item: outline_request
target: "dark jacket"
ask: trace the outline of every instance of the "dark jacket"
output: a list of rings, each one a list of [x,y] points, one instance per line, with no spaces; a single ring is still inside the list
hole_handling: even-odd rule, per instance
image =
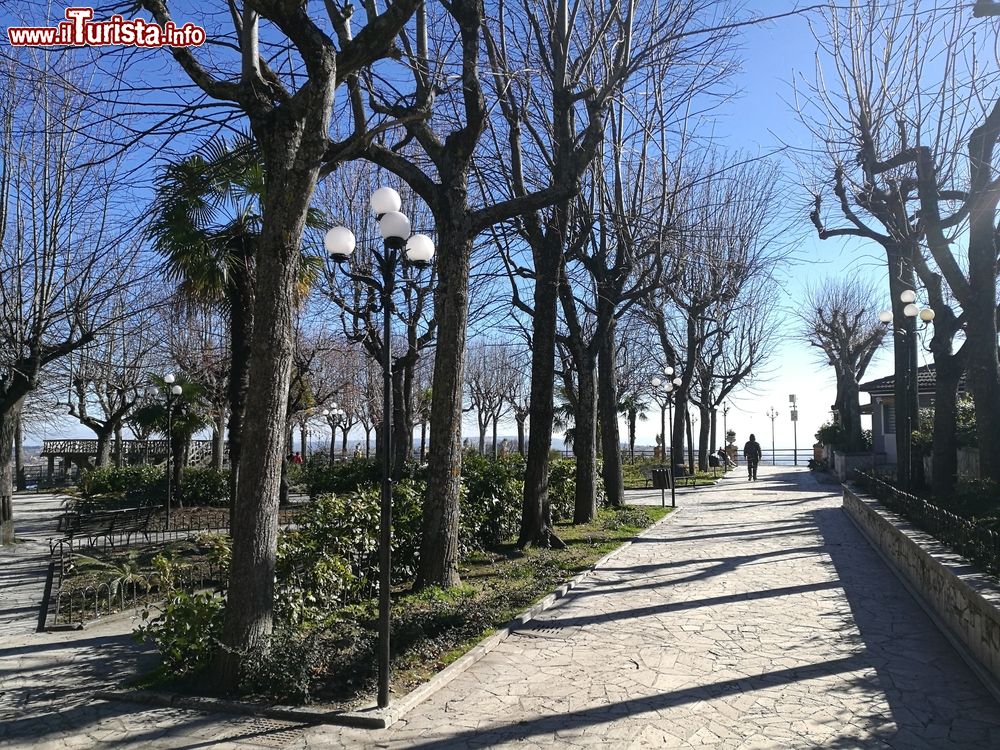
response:
[[[756,441],[749,441],[745,444],[743,452],[744,456],[747,460],[753,460],[760,461],[762,458],[762,450],[760,444]]]

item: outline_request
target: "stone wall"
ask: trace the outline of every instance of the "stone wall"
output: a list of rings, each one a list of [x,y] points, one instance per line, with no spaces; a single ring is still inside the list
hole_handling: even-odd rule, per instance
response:
[[[875,460],[875,456],[869,451],[861,453],[843,453],[839,451],[833,451],[833,466],[834,472],[841,482],[849,481],[853,476],[855,469],[871,469]]]
[[[979,573],[964,559],[933,538],[886,509],[873,499],[844,487],[844,508],[874,546],[888,559],[898,572],[922,598],[955,640],[964,645],[967,653],[994,681],[994,687],[1000,684],[1000,585],[993,579]]]

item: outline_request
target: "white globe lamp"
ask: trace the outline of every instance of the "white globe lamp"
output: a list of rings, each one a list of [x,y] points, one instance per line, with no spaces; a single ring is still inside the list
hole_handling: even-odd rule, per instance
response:
[[[335,259],[344,260],[348,259],[353,253],[356,247],[356,239],[352,231],[345,227],[341,226],[336,226],[327,231],[324,237],[324,245],[328,254]]]
[[[397,191],[391,188],[385,187],[379,187],[372,195],[370,199],[370,205],[375,215],[378,216],[393,212],[399,212],[401,208],[401,198]]]

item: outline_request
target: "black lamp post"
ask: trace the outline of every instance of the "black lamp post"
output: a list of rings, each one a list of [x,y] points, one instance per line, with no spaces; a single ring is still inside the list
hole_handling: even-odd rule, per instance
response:
[[[396,271],[401,259],[417,267],[427,267],[434,255],[434,242],[424,234],[410,234],[410,221],[400,211],[402,199],[394,189],[382,187],[375,191],[370,200],[371,207],[376,216],[384,243],[382,252],[372,250],[378,276],[350,271],[348,264],[357,244],[354,235],[347,227],[334,227],[325,234],[324,243],[330,257],[343,267],[348,277],[364,284],[379,294],[381,311],[383,315],[382,355],[383,385],[382,446],[382,470],[379,547],[378,698],[378,707],[385,708],[389,702],[391,580],[391,548],[392,492],[391,469],[392,446],[391,425],[392,403],[392,376],[390,351],[393,298]]]
[[[167,374],[162,379],[165,386],[166,396],[167,429],[166,440],[167,445],[166,462],[166,478],[167,488],[165,506],[165,527],[169,531],[171,520],[171,511],[173,491],[172,450],[172,421],[174,405],[183,392],[182,386],[175,383],[175,375]],[[150,388],[150,395],[158,395],[158,389]]]

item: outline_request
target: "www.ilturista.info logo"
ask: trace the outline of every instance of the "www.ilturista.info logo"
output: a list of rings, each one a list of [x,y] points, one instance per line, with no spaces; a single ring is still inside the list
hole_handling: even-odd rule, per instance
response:
[[[204,29],[191,23],[179,27],[170,21],[162,26],[142,19],[126,19],[119,15],[114,15],[107,21],[93,21],[94,8],[75,7],[65,9],[65,20],[54,27],[8,27],[8,35],[11,45],[40,47],[55,46],[96,46],[181,47],[201,46],[205,41],[206,35]]]

